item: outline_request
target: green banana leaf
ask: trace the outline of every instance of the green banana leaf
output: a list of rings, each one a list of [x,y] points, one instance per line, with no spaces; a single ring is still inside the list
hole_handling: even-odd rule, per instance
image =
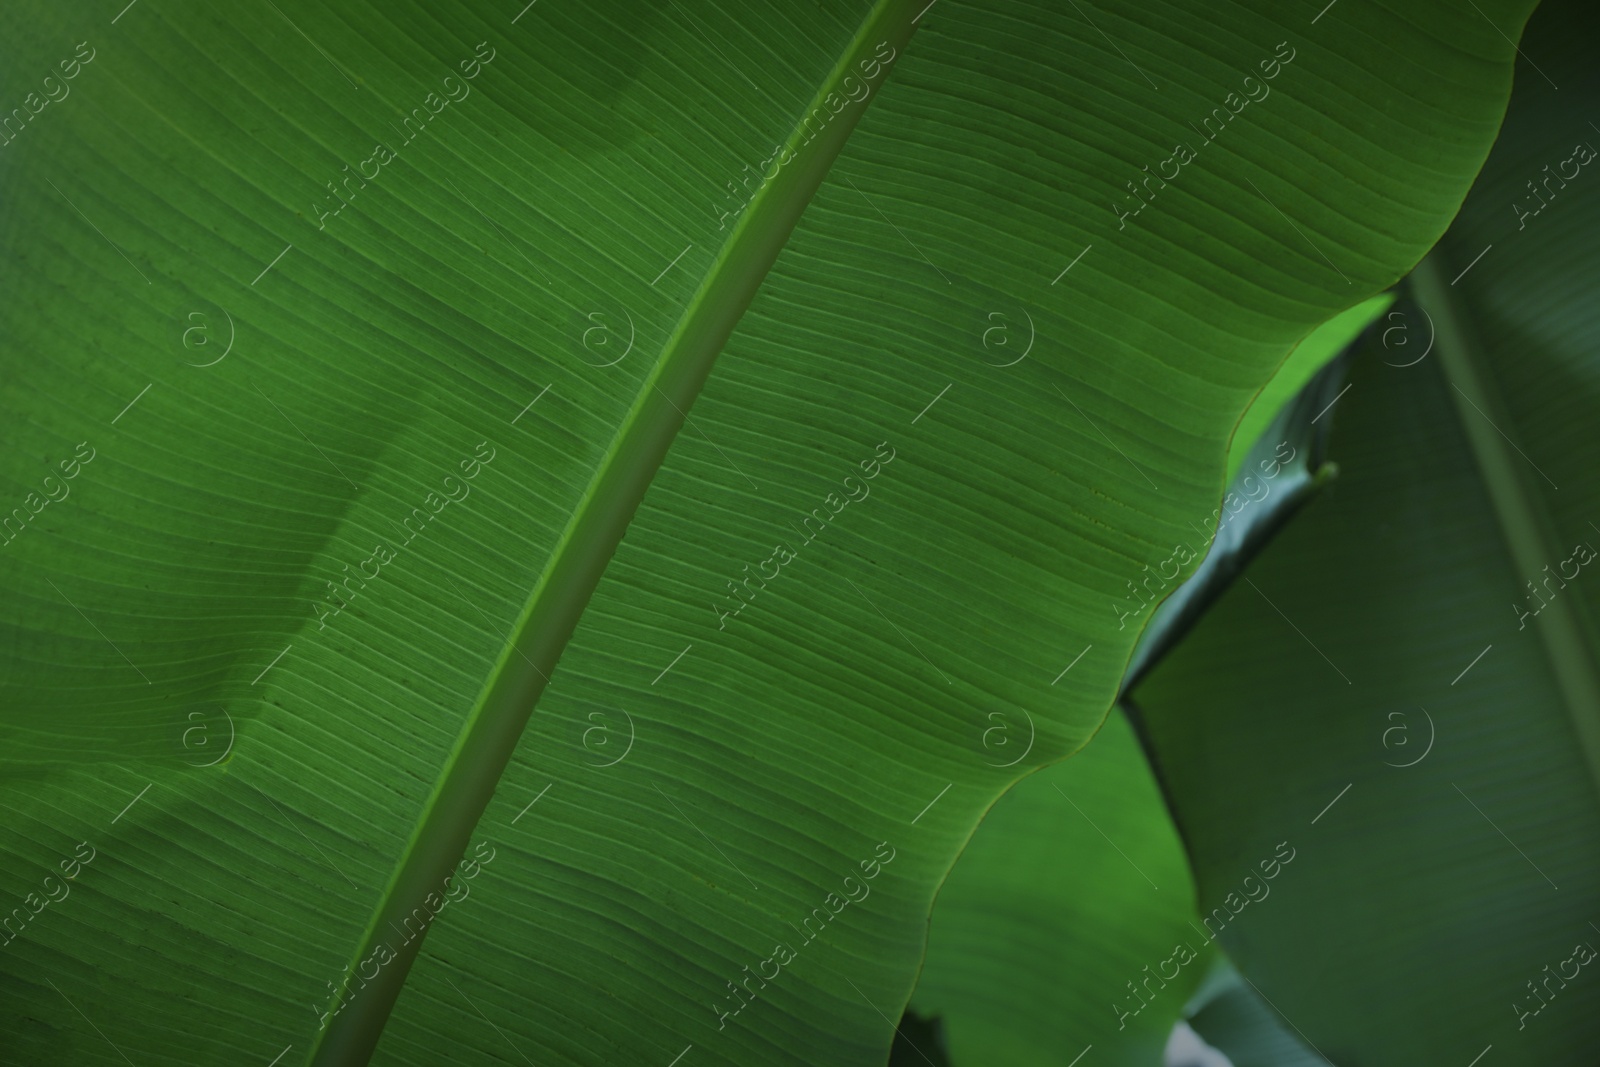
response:
[[[911,1002],[911,1011],[942,1018],[952,1063],[1007,1067],[1064,1063],[1092,1047],[1096,1063],[1158,1064],[1171,1029],[1217,950],[1194,928],[1194,887],[1182,848],[1131,728],[1122,716],[1113,714],[1085,750],[1018,783],[994,804],[941,888],[930,926],[928,956]],[[1010,758],[1021,736],[1001,746],[1005,730],[1025,736],[1022,726],[996,722],[991,739],[996,762]],[[898,1066],[921,1062],[912,1053],[892,1060]]]
[[[0,1043],[15,1062],[223,1064],[508,1062],[881,1063],[913,984],[934,892],[982,813],[1014,780],[1077,749],[1104,719],[1144,616],[1112,606],[1216,500],[1230,434],[1250,398],[1310,328],[1394,282],[1442,232],[1495,135],[1526,2],[1485,3],[1480,21],[1443,4],[1289,12],[1261,2],[1118,11],[945,3],[708,4],[272,3],[235,9],[178,0],[87,8],[28,1],[5,12],[0,447],[8,524],[0,550],[2,889],[13,903],[0,966]],[[990,767],[980,744],[990,709],[1038,721],[1034,750],[1014,768]]]
[[[1591,57],[1600,26],[1591,8],[1544,6],[1520,46],[1526,57],[1503,135],[1455,226],[1413,278],[1415,297],[1355,368],[1350,391],[1336,408],[1331,450],[1342,474],[1268,549],[1136,694],[1148,743],[1195,867],[1203,913],[1215,914],[1227,953],[1294,1032],[1332,1063],[1592,1064],[1600,1033],[1586,966],[1600,942],[1593,905],[1600,893],[1600,688],[1596,684],[1600,590],[1586,573],[1600,539],[1594,423],[1600,408],[1600,322],[1595,318],[1600,192],[1581,184],[1600,84]],[[1269,899],[1246,908],[1237,893],[1252,864],[1284,840],[1300,857]]]
[[[1158,1062],[1203,973],[1224,959],[1201,929],[1187,859],[1145,758],[1123,715],[1112,715],[1089,747],[1017,783],[988,813],[941,888],[932,920],[927,958],[901,1030],[921,1015],[940,1018],[954,1062],[1020,1066],[1060,1063],[1064,1051],[1098,1049],[1097,1062],[1136,1065]],[[1169,650],[1265,543],[1325,484],[1326,410],[1345,385],[1345,349],[1394,299],[1386,293],[1326,322],[1300,343],[1240,423],[1259,434],[1253,441],[1233,440],[1229,490],[1189,543],[1205,562],[1151,614],[1122,684],[1128,689]],[[992,712],[984,739],[997,765],[1020,759],[1032,726]],[[917,1062],[915,1047],[890,1060],[896,1066]]]
[[[1222,955],[1200,929],[1193,879],[1160,791],[1125,718],[1114,714],[1083,752],[1023,779],[996,802],[939,890],[922,971],[901,1029],[918,1016],[939,1017],[955,1063],[1012,1067],[1059,1062],[1065,1050],[1099,1048],[1096,1061],[1132,1065],[1157,1063],[1201,976]],[[1242,426],[1262,427],[1256,443],[1234,441],[1237,469],[1221,508],[1197,530],[1214,530],[1210,542],[1189,539],[1206,561],[1151,616],[1123,680],[1125,688],[1158,661],[1253,554],[1318,489],[1327,429],[1316,418],[1345,382],[1341,349],[1393,300],[1387,295],[1364,303],[1357,318],[1338,314],[1307,337],[1253,404],[1275,406],[1266,425],[1247,414]],[[984,739],[996,766],[1020,760],[1033,726],[993,711]],[[1300,391],[1281,404],[1283,375],[1297,383]],[[890,1064],[914,1064],[917,1049],[906,1048]]]

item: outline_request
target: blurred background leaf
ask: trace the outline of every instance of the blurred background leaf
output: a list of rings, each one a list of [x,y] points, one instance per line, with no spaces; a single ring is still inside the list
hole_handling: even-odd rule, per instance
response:
[[[1600,30],[1592,7],[1546,4],[1530,26],[1505,131],[1455,226],[1414,278],[1415,303],[1400,307],[1407,344],[1383,334],[1355,364],[1350,392],[1335,409],[1332,446],[1341,476],[1280,536],[1136,694],[1149,744],[1195,866],[1203,915],[1220,906],[1258,854],[1287,838],[1302,856],[1268,901],[1229,922],[1221,938],[1242,974],[1331,1062],[1373,1065],[1449,1062],[1589,1064],[1600,1039],[1584,945],[1600,944],[1600,832],[1596,614],[1600,587],[1583,561],[1600,542],[1596,420],[1600,413],[1600,247],[1600,182],[1576,162],[1600,137],[1590,126],[1600,94],[1593,54]]]

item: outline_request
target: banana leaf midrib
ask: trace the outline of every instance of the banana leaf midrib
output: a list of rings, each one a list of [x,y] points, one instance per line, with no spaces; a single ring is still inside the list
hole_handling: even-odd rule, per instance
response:
[[[1468,331],[1468,315],[1444,283],[1436,254],[1420,263],[1411,280],[1418,299],[1437,326],[1437,350],[1461,426],[1470,445],[1507,547],[1518,571],[1528,575],[1537,575],[1560,548],[1548,511],[1524,486],[1521,478],[1531,461],[1512,455],[1512,447],[1500,428],[1511,423],[1497,403],[1492,373]],[[1556,597],[1544,610],[1554,612],[1535,626],[1596,790],[1600,790],[1600,669],[1593,652],[1597,645],[1574,610],[1572,601]]]
[[[878,0],[822,85],[800,113],[783,145],[794,159],[758,191],[732,227],[637,392],[515,623],[454,744],[352,959],[352,967],[368,955],[393,922],[406,915],[449,875],[460,857],[589,598],[722,347],[870,102],[846,109],[814,133],[803,122],[838,89],[860,59],[883,40],[899,53],[914,31],[915,2]],[[370,1057],[420,947],[422,938],[406,942],[392,962],[323,1031],[307,1062],[320,1065],[362,1063]],[[880,76],[892,74],[892,59]]]

